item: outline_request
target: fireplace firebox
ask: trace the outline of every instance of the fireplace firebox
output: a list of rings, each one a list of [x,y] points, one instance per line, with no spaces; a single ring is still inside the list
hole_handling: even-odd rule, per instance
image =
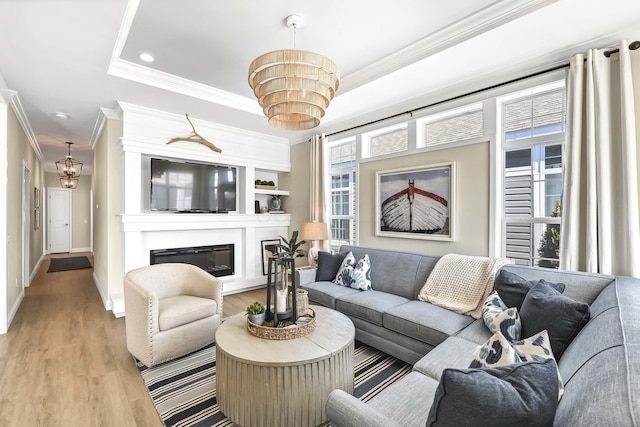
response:
[[[234,244],[225,244],[221,245],[203,246],[152,250],[150,252],[150,265],[164,263],[186,263],[194,265],[217,277],[232,275],[234,274]]]

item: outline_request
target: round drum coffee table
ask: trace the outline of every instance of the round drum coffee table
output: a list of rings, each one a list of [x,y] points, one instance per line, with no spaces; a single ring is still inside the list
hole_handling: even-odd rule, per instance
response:
[[[325,406],[328,395],[333,389],[340,389],[353,394],[354,378],[354,365],[353,358],[355,329],[350,319],[335,310],[318,306],[311,306],[316,314],[316,326],[314,331],[304,337],[287,340],[269,340],[256,337],[247,330],[247,318],[241,313],[226,319],[216,332],[216,373],[217,401],[221,410],[231,421],[244,427],[259,426],[315,426],[327,422]]]

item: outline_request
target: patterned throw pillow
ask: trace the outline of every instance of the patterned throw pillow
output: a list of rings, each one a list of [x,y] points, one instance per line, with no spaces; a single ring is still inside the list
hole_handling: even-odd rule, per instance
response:
[[[475,349],[473,353],[473,360],[468,368],[490,368],[533,361],[539,361],[550,359],[555,361],[547,332],[546,330],[528,338],[511,343],[499,332],[495,333],[489,340]],[[564,386],[558,370],[558,401],[564,393]]]
[[[339,285],[349,287],[352,281],[351,272],[356,265],[356,261],[354,256],[352,252],[349,252],[346,256],[342,262],[338,271],[335,278],[334,283]]]
[[[496,291],[493,291],[485,301],[482,308],[482,317],[487,327],[494,333],[501,332],[504,337],[511,341],[518,341],[521,337],[521,320],[517,308],[507,308]]]
[[[549,337],[547,330],[544,330],[528,338],[510,343],[513,347],[521,362],[534,361],[541,361],[547,359],[552,359],[555,361]],[[559,370],[558,372],[559,389],[558,398],[559,401],[564,392],[564,386]]]
[[[358,262],[351,272],[351,278],[352,280],[349,286],[352,288],[359,289],[365,291],[372,289],[371,282],[371,267],[370,260],[368,254],[365,254]]]
[[[503,366],[511,364],[518,363],[520,359],[515,350],[511,345],[509,341],[504,337],[502,333],[498,332],[489,338],[489,340],[475,349],[473,353],[473,360],[468,368],[494,367]]]

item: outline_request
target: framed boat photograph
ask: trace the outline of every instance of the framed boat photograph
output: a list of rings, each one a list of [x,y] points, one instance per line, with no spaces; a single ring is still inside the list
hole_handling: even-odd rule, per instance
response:
[[[442,163],[417,167],[380,171],[376,173],[376,236],[449,241],[455,241],[455,162]]]

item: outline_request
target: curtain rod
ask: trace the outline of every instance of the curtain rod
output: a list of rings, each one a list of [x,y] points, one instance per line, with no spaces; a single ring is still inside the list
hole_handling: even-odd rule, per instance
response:
[[[412,116],[414,112],[422,110],[473,95],[507,85],[565,68],[569,67],[570,63],[566,63],[540,71],[487,87],[479,89],[446,99],[416,108],[362,124],[328,134],[325,135],[328,137],[353,130],[371,125],[408,114]],[[640,41],[634,41],[629,46],[630,51],[640,48]],[[604,54],[607,57],[614,53],[619,52],[619,49],[614,49],[609,51],[605,51]]]

